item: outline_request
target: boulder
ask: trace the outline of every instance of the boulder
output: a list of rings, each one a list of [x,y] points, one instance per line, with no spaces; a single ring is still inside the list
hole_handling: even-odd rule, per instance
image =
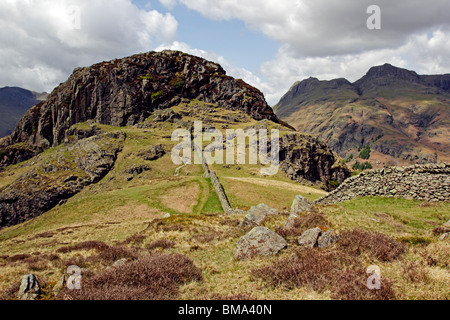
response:
[[[290,228],[294,227],[295,221],[299,216],[296,214],[291,214],[286,221],[284,225],[285,230],[286,229],[290,229]]]
[[[258,226],[264,222],[267,217],[267,216],[274,215],[278,215],[279,211],[264,204],[259,204],[259,205],[255,207],[251,207],[241,226],[245,227],[247,226],[251,227]]]
[[[34,274],[28,274],[23,277],[21,283],[18,294],[18,299],[21,300],[34,300],[42,294],[42,290],[40,285],[37,279]]]
[[[310,229],[306,231],[298,238],[298,242],[300,246],[306,246],[312,248],[316,246],[319,237],[322,233],[322,230],[319,228],[313,228],[315,229]]]
[[[247,234],[238,240],[237,245],[235,252],[235,258],[238,260],[243,260],[251,258],[255,256],[267,256],[276,255],[280,251],[288,246],[286,240],[279,235],[272,231],[264,227],[256,227]]]
[[[450,220],[446,222],[443,226],[447,228],[450,228]]]
[[[294,200],[291,207],[291,212],[290,210],[291,215],[296,215],[303,212],[307,211],[307,212],[311,211],[312,207],[313,207],[312,203],[307,200],[302,196],[301,195],[297,195]]]
[[[445,233],[440,236],[440,240],[443,240],[450,239],[450,232],[446,232],[448,233]]]
[[[334,230],[330,229],[328,230],[320,236],[317,242],[319,248],[323,249],[328,247],[332,245],[338,240],[338,236],[336,232]]]

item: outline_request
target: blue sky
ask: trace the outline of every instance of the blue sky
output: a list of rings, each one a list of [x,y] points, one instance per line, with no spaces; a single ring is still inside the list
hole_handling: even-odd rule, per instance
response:
[[[366,23],[369,17],[367,10],[374,0],[136,0],[7,0],[0,3],[0,86],[17,86],[40,92],[49,92],[67,79],[75,68],[151,50],[176,49],[220,63],[229,75],[242,79],[262,91],[270,105],[275,105],[293,83],[313,76],[323,80],[344,77],[351,81],[359,80],[372,66],[388,63],[424,74],[450,73],[450,4],[447,0],[376,0],[380,10],[381,30],[369,30]]]
[[[144,9],[154,9],[160,12],[169,12],[175,17],[179,24],[176,40],[189,44],[192,47],[222,55],[232,64],[237,67],[245,68],[253,72],[257,72],[263,62],[274,58],[279,48],[279,43],[265,36],[256,30],[249,29],[242,20],[235,19],[218,21],[206,18],[199,13],[189,9],[185,6],[181,4],[177,5],[171,10],[162,5],[158,0],[149,1],[147,0],[132,0],[138,7]]]

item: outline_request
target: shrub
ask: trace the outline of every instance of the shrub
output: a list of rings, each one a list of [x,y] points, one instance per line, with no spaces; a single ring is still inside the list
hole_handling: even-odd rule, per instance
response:
[[[367,162],[361,164],[361,163],[358,162],[360,161],[356,161],[354,165],[352,166],[353,170],[359,170],[363,171],[368,169],[372,169],[373,167],[371,163]]]
[[[406,246],[402,243],[380,233],[372,233],[359,229],[349,230],[341,232],[340,239],[337,243],[339,247],[352,256],[355,257],[365,254],[372,258],[376,258],[381,261],[388,262],[398,259],[406,252]]]
[[[166,249],[173,248],[175,245],[176,244],[172,241],[165,239],[160,239],[162,240],[157,240],[153,242],[147,246],[147,249],[151,251],[152,250],[158,248]]]
[[[306,287],[319,292],[326,290],[330,290],[334,299],[355,300],[371,300],[394,299],[395,295],[392,286],[392,282],[387,279],[383,279],[381,290],[371,290],[367,288],[367,282],[368,276],[358,261],[343,252],[327,250],[323,251],[307,248],[301,251],[296,251],[295,256],[288,259],[283,259],[276,262],[271,265],[252,270],[252,275],[264,279],[274,286],[283,285],[290,289],[297,287]]]
[[[86,250],[95,250],[100,251],[106,249],[110,247],[105,243],[100,241],[85,241],[87,242],[82,242],[78,244],[71,246],[62,247],[58,249],[57,248],[57,252],[62,253],[68,253],[73,251]]]
[[[369,145],[368,145],[364,147],[360,153],[360,158],[367,160],[370,158],[371,153],[371,149]]]
[[[309,213],[309,214],[299,217],[295,219],[292,228],[277,227],[274,231],[284,238],[297,237],[301,235],[305,231],[309,229],[319,227],[319,226],[326,227],[330,227],[330,223],[326,219],[321,213]]]
[[[145,300],[143,299],[155,300],[172,299],[176,297],[178,293],[178,286],[191,281],[198,281],[202,280],[201,270],[196,267],[190,259],[185,256],[177,254],[169,255],[149,255],[119,267],[110,269],[98,275],[95,275],[84,281],[81,290],[69,291],[65,289],[59,294],[58,298],[63,299],[68,296],[72,299],[77,300]]]
[[[134,243],[139,244],[143,242],[144,241],[146,237],[144,235],[136,234],[126,239],[122,244],[127,244]]]

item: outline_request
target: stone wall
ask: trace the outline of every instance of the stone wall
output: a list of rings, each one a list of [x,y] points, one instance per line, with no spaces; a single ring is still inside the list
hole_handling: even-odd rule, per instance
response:
[[[424,200],[432,202],[441,201],[450,201],[450,164],[441,163],[437,164],[417,165],[409,167],[397,167],[374,170],[363,172],[359,175],[355,176],[349,178],[335,190],[315,201],[319,204],[332,204],[356,198],[362,196],[402,197],[408,199]]]
[[[210,175],[211,181],[220,201],[221,205],[223,209],[226,214],[231,214],[235,213],[231,206],[224,190],[215,172],[211,170]]]
[[[214,171],[210,171],[207,163],[205,158],[202,155],[202,165],[204,172],[204,177],[206,178],[210,178],[212,184],[221,204],[222,208],[226,214],[234,214],[235,212],[232,208],[227,197],[222,185],[221,184],[215,172]]]

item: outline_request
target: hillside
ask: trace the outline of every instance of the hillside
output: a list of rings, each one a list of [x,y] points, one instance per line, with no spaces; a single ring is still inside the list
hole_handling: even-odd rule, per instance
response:
[[[218,64],[176,51],[146,53],[78,69],[43,102],[29,110],[11,135],[0,141],[0,299],[43,300],[153,300],[176,299],[186,300],[317,299],[448,299],[449,210],[447,186],[439,197],[402,198],[406,186],[399,188],[397,198],[377,196],[326,202],[345,191],[350,179],[360,186],[365,174],[351,178],[349,170],[327,144],[315,137],[298,132],[278,118],[267,104],[261,92],[242,81],[228,76]],[[275,163],[263,163],[264,150],[259,149],[257,164],[250,164],[250,149],[267,144],[267,152],[275,150],[277,141],[270,138],[279,133],[279,171],[269,175],[266,170]],[[246,133],[259,131],[254,144],[250,137],[241,144],[244,150],[228,156],[229,137],[235,138],[229,130]],[[383,281],[378,291],[367,287],[367,266],[380,266]],[[182,162],[173,161],[187,141],[179,139],[178,132],[189,140],[202,139],[197,150],[192,144],[185,148]],[[433,180],[432,188],[442,181],[448,185],[448,169],[446,165]],[[217,163],[208,163],[204,152],[213,146]],[[68,268],[74,266],[78,270],[72,279]],[[395,171],[394,179],[410,182]],[[191,160],[201,152],[200,163]],[[266,137],[260,134],[265,128],[271,134]],[[79,289],[69,286],[79,280]],[[243,152],[245,162],[237,163]]]
[[[365,76],[352,84],[345,79],[337,79],[329,81],[321,81],[315,78],[311,78],[295,83],[274,108],[278,117],[294,126],[298,131],[313,135],[328,143],[341,157],[354,159],[349,163],[367,161],[359,158],[360,150],[369,144],[372,151],[369,161],[375,167],[421,163],[431,163],[450,160],[450,117],[450,75],[419,75],[414,72],[386,64],[371,68]]]
[[[46,99],[47,93],[38,93],[16,87],[5,87],[0,89],[0,138],[10,135],[15,128],[19,121],[28,110],[33,106]]]

